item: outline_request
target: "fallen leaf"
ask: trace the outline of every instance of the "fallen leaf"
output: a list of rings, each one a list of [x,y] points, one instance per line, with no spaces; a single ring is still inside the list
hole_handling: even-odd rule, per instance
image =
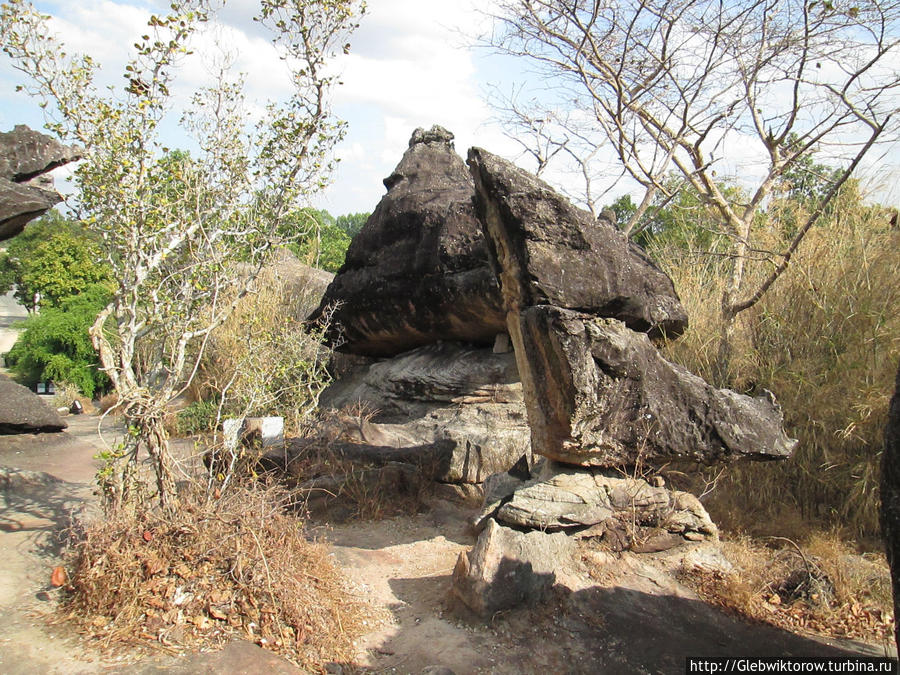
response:
[[[149,542],[152,540],[153,536],[152,532],[148,530],[145,530],[142,535],[145,542]]]
[[[66,584],[68,580],[67,574],[65,568],[61,566],[57,566],[52,570],[50,582],[53,587],[60,587]]]

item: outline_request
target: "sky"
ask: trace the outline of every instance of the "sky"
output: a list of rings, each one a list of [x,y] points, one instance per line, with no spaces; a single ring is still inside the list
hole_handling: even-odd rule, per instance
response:
[[[415,128],[439,124],[456,134],[455,147],[462,156],[474,144],[516,160],[518,149],[490,119],[492,114],[484,99],[488,86],[502,76],[503,60],[472,47],[469,37],[484,25],[484,0],[372,0],[358,30],[352,35],[352,50],[337,63],[344,84],[334,91],[333,106],[336,115],[348,123],[347,135],[336,151],[340,161],[332,183],[315,204],[335,215],[372,211],[386,191],[382,183],[399,161]],[[145,30],[149,10],[160,5],[152,0],[63,0],[36,2],[36,7],[52,15],[58,36],[74,51],[89,53],[104,65],[101,80],[118,84],[129,47]],[[260,102],[284,93],[288,85],[282,66],[260,28],[251,21],[256,0],[228,0],[221,16],[227,27],[215,36],[236,55],[236,69],[246,72],[249,98]],[[36,100],[13,90],[23,77],[12,69],[7,58],[0,58],[0,129],[7,130],[19,122],[40,129],[44,118]],[[186,90],[208,76],[199,64],[184,71],[178,84]],[[66,190],[57,172],[58,188]],[[176,139],[171,145],[181,147]]]
[[[478,145],[533,169],[517,144],[506,136],[485,100],[494,88],[507,88],[526,73],[519,64],[473,45],[473,36],[483,32],[491,25],[485,14],[492,0],[368,0],[368,10],[351,39],[351,52],[336,63],[343,81],[333,96],[334,112],[348,123],[348,134],[336,150],[340,161],[332,183],[314,204],[336,215],[372,211],[385,192],[382,181],[399,161],[415,128],[439,124],[456,134],[455,148],[464,157],[469,146]],[[89,53],[104,66],[100,82],[121,84],[121,72],[133,41],[145,31],[149,12],[166,8],[161,0],[35,0],[38,8],[54,16],[53,28],[72,51]],[[248,97],[260,107],[266,99],[283,95],[289,85],[281,64],[261,28],[251,20],[257,0],[228,0],[220,15],[224,28],[201,38],[201,43],[225,45],[236,59],[235,68],[246,73]],[[44,119],[36,101],[13,91],[23,77],[11,68],[8,57],[0,57],[0,131],[22,122],[41,129]],[[889,154],[879,153],[879,169],[868,168],[869,177],[879,186],[878,200],[900,206],[899,154],[890,149]],[[197,59],[181,72],[176,97],[184,100],[192,88],[209,81],[209,70]],[[569,174],[559,171],[544,176],[557,186],[576,194],[580,186]],[[729,164],[746,165],[741,142],[731,143]],[[634,188],[625,181],[611,189],[609,201]],[[170,147],[186,147],[173,123]],[[66,193],[65,168],[57,171],[57,186]]]

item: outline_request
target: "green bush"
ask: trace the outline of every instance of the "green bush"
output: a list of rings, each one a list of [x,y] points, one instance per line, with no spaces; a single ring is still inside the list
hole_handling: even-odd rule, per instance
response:
[[[213,431],[216,426],[219,408],[219,402],[213,399],[194,402],[178,412],[176,418],[176,430],[179,435],[188,436]]]
[[[109,292],[103,285],[92,285],[85,288],[80,294],[62,299],[57,307],[47,307],[38,314],[30,317],[19,325],[25,329],[5,358],[8,365],[19,381],[30,386],[42,381],[65,381],[77,386],[81,393],[90,398],[108,389],[110,383],[106,375],[102,372],[88,332],[99,312],[107,303]]]

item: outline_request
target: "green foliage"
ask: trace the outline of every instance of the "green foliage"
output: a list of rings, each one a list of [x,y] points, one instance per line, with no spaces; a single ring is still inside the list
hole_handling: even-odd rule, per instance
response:
[[[213,431],[216,427],[219,409],[219,402],[213,399],[194,402],[178,412],[176,418],[176,431],[183,436],[188,436]]]
[[[335,224],[342,230],[352,239],[363,227],[372,213],[364,212],[341,215],[337,217]]]
[[[38,308],[59,307],[63,299],[79,294],[90,285],[110,282],[111,268],[103,261],[100,244],[80,222],[65,217],[56,211],[50,211],[39,219],[29,224],[21,234],[9,241],[6,254],[0,254],[0,291],[5,292],[14,287],[16,299],[32,313]]]
[[[106,372],[117,389],[121,411],[137,434],[126,439],[125,463],[116,471],[113,508],[130,503],[135,492],[137,448],[145,446],[153,460],[160,505],[169,509],[176,497],[173,463],[164,427],[166,404],[190,381],[212,331],[223,323],[252,284],[255,276],[284,242],[286,215],[301,210],[328,181],[333,149],[344,133],[344,124],[332,116],[329,97],[340,76],[328,61],[350,48],[347,40],[365,6],[360,0],[262,0],[256,20],[270,35],[292,85],[284,99],[267,103],[256,124],[247,124],[251,117],[242,76],[230,72],[227,58],[206,85],[194,91],[186,108],[177,111],[172,93],[179,68],[191,55],[196,33],[215,20],[215,4],[204,0],[171,0],[160,13],[149,15],[145,34],[138,38],[125,69],[123,86],[98,88],[94,81],[100,65],[89,55],[71,55],[53,34],[48,19],[26,0],[9,0],[0,5],[0,46],[29,81],[20,89],[42,100],[50,129],[67,142],[76,142],[86,150],[75,172],[78,212],[89,228],[97,233],[112,267],[112,297],[90,330]],[[196,156],[170,152],[160,133],[173,114],[196,142]],[[241,262],[247,274],[234,274]]]
[[[80,293],[61,300],[57,306],[46,308],[22,323],[24,331],[6,357],[7,363],[20,380],[29,385],[48,380],[71,382],[86,396],[91,397],[109,387],[109,380],[99,368],[99,362],[90,340],[89,329],[100,311],[108,303],[110,292],[105,286],[95,284],[87,287]]]
[[[331,272],[337,272],[343,264],[346,252],[352,238],[339,224],[327,210],[317,210],[309,208],[290,214],[288,220],[295,231],[303,234],[289,247],[300,260],[309,265]]]

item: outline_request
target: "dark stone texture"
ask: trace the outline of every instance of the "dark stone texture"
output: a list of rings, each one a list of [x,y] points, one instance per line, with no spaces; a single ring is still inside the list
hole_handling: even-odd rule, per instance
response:
[[[895,390],[890,404],[884,438],[884,449],[882,459],[881,494],[881,524],[888,560],[890,565],[894,599],[895,615],[900,617],[900,367],[898,367],[895,384]],[[895,639],[900,646],[900,623],[895,628]]]
[[[53,188],[52,178],[44,175],[53,169],[80,158],[80,151],[63,145],[48,136],[34,131],[23,125],[17,125],[12,132],[0,133],[0,240],[7,239],[21,232],[27,222],[39,216],[61,201],[61,197]]]
[[[375,461],[379,457],[396,461],[411,461],[417,454],[433,468],[430,472],[438,481],[458,483],[480,483],[490,474],[508,469],[524,454],[529,454],[529,431],[514,354],[494,354],[490,348],[475,349],[456,343],[443,343],[422,347],[360,369],[330,386],[320,396],[320,409],[359,410],[357,415],[335,415],[337,428],[330,434],[343,440],[331,448],[345,456]]]
[[[67,424],[48,405],[29,389],[14,382],[6,376],[0,375],[0,434],[36,433],[45,432],[57,432],[66,428]]]
[[[599,319],[574,311],[545,306],[527,307],[518,318],[518,339],[514,338],[524,388],[534,452],[564,463],[607,467],[634,466],[644,462],[654,466],[677,459],[708,463],[739,458],[776,459],[789,456],[797,442],[784,435],[781,411],[770,395],[755,398],[712,387],[697,376],[663,358],[646,335],[631,330],[615,319]]]
[[[352,240],[345,261],[311,319],[319,318],[326,307],[338,304],[329,338],[344,352],[374,356],[391,356],[442,339],[491,344],[496,334],[505,330],[505,317],[496,280],[488,262],[486,245],[472,205],[473,182],[462,160],[454,150],[451,133],[437,126],[428,131],[417,129],[412,136],[409,148],[392,174],[384,181],[388,191],[360,232]]]
[[[469,150],[468,161],[476,185],[476,208],[497,265],[506,309],[515,311],[531,305],[550,305],[622,320],[632,329],[656,335],[664,332],[670,335],[680,334],[687,327],[687,317],[671,281],[640,248],[604,219],[595,220],[586,212],[576,208],[542,181],[505,160],[479,148]]]

